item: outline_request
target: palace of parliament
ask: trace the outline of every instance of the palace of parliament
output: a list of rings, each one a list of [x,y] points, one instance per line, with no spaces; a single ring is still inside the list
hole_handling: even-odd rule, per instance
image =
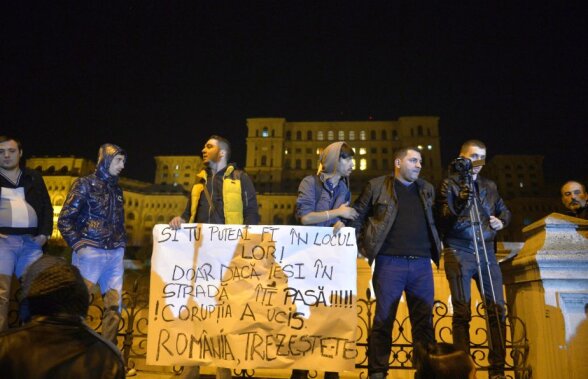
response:
[[[446,171],[441,162],[439,118],[431,116],[411,116],[392,121],[320,121],[290,122],[283,118],[247,118],[246,158],[245,170],[252,178],[256,188],[261,224],[295,224],[293,216],[299,182],[306,176],[316,172],[320,151],[330,143],[343,140],[349,143],[354,150],[355,169],[350,178],[352,194],[355,198],[368,180],[393,171],[393,151],[404,146],[414,146],[422,152],[423,166],[420,176],[436,185],[441,181]],[[121,177],[119,182],[124,191],[125,209],[125,223],[130,247],[149,246],[152,240],[152,229],[155,224],[165,223],[183,212],[187,201],[187,194],[195,182],[196,174],[203,168],[200,156],[156,156],[155,182],[151,183]],[[542,156],[496,155],[486,166],[484,173],[496,181],[504,198],[513,200],[513,215],[523,211],[519,221],[523,226],[557,209],[559,202],[557,198],[542,195],[543,181]],[[88,159],[72,157],[33,157],[26,160],[26,166],[42,173],[54,207],[56,223],[62,205],[73,182],[78,177],[94,172],[95,163]],[[503,238],[513,241],[519,239],[518,230],[513,230]],[[54,239],[61,240],[58,230],[54,228]]]

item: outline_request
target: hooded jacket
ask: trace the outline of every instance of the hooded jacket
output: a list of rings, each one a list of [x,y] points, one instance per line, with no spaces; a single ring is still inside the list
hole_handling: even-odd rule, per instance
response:
[[[349,177],[342,177],[335,188],[328,179],[335,175],[337,171],[341,148],[345,142],[341,141],[329,145],[321,152],[318,170],[316,175],[311,175],[304,178],[299,185],[296,206],[296,217],[300,219],[307,214],[311,212],[320,212],[339,208],[342,204],[350,202],[351,196],[349,189]],[[316,226],[331,226],[341,219],[334,217],[332,219],[322,222],[314,224]]]
[[[100,147],[97,168],[93,174],[79,178],[74,182],[61,211],[58,222],[58,227],[63,237],[70,247],[75,251],[85,246],[90,246],[103,249],[115,249],[126,245],[126,234],[124,226],[123,192],[118,183],[118,176],[111,176],[108,169],[114,157],[119,154],[126,155],[125,151],[118,146],[111,144],[105,144]]]

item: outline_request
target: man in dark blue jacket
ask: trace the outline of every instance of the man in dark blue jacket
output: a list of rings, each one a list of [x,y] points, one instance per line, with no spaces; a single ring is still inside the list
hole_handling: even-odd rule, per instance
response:
[[[495,254],[495,238],[497,232],[507,226],[511,218],[511,214],[499,194],[495,183],[479,175],[486,157],[486,147],[480,140],[468,140],[461,146],[460,157],[468,160],[459,160],[458,173],[444,180],[440,188],[438,209],[439,214],[438,224],[443,234],[445,271],[449,284],[453,309],[453,317],[452,321],[454,346],[469,353],[469,326],[471,319],[471,279],[475,280],[478,287],[483,292],[489,324],[490,349],[489,356],[490,369],[489,374],[490,379],[504,377],[505,351],[505,318],[502,276]],[[479,225],[477,218],[476,207],[479,215]]]
[[[74,182],[61,211],[58,222],[58,227],[63,237],[73,251],[72,264],[78,267],[91,293],[95,286],[99,284],[104,300],[104,311],[102,327],[102,336],[116,344],[120,315],[123,273],[123,260],[126,241],[126,234],[124,226],[123,193],[118,183],[118,177],[125,165],[126,153],[118,146],[111,144],[105,144],[100,147],[97,167],[95,173],[78,179]]]
[[[20,167],[20,162],[23,152],[20,141],[12,137],[0,136],[0,332],[8,327],[8,315],[10,291],[13,273],[20,279],[27,267],[42,256],[42,247],[50,237],[53,229],[53,210],[48,192],[41,175],[35,171]]]

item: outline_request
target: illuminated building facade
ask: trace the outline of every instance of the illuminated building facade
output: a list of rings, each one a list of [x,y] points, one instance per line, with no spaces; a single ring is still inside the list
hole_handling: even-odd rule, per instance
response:
[[[175,187],[180,186],[186,191],[190,191],[192,187],[195,183],[196,175],[202,170],[203,166],[202,160],[200,156],[155,156],[156,170],[154,184],[171,185]]]
[[[247,149],[245,169],[252,178],[259,193],[296,193],[299,182],[306,176],[316,172],[320,153],[324,147],[336,141],[346,141],[355,151],[354,161],[355,169],[351,177],[351,191],[357,195],[368,179],[393,172],[393,152],[399,148],[407,146],[417,147],[421,151],[423,162],[421,177],[435,184],[441,181],[442,172],[438,123],[439,117],[418,116],[416,117],[401,117],[395,121],[332,121],[290,122],[283,118],[247,118]]]
[[[119,183],[123,189],[125,217],[125,226],[128,238],[128,247],[134,247],[147,246],[151,244],[153,226],[158,223],[167,223],[173,217],[182,213],[187,202],[182,186],[178,186],[149,183],[121,177]],[[85,158],[39,157],[34,157],[26,160],[26,166],[41,172],[49,193],[54,210],[54,227],[52,237],[58,244],[65,244],[57,228],[57,221],[58,217],[71,186],[78,177],[87,175],[95,171],[95,163]]]

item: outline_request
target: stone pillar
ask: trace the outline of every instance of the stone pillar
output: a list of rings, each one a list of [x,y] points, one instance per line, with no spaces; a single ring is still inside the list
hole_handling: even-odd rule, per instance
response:
[[[588,303],[588,221],[556,213],[553,213],[523,229],[526,236],[525,244],[517,255],[501,263],[510,317],[521,319],[524,324],[511,320],[513,342],[519,342],[525,328],[529,346],[527,363],[532,370],[531,377],[535,379],[573,379],[588,378],[588,322],[585,308]]]

